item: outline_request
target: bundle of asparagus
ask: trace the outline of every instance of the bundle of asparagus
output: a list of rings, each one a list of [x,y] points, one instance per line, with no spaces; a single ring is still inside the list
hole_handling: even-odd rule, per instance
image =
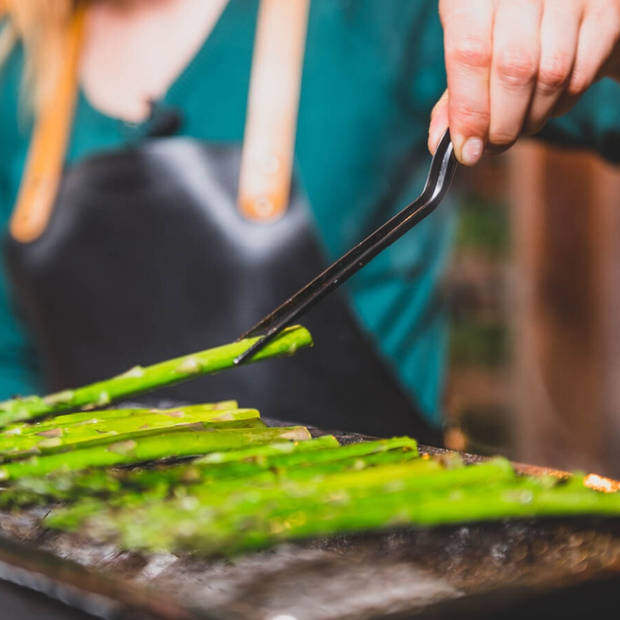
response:
[[[13,399],[0,404],[0,440],[0,480],[13,480],[28,476],[39,476],[60,471],[76,471],[84,468],[131,464],[163,458],[195,456],[215,451],[271,442],[277,439],[292,440],[308,439],[310,435],[304,427],[267,429],[255,409],[240,409],[235,400],[166,410],[140,409],[94,410],[115,400],[233,366],[235,358],[256,340],[248,339],[142,368],[137,366],[119,376],[87,386],[42,397],[34,396]],[[311,335],[303,328],[298,326],[286,329],[253,357],[251,361],[292,354],[299,348],[312,344]],[[24,422],[41,418],[47,418],[36,423]]]
[[[298,441],[310,438],[310,434],[306,428],[300,426],[269,428],[227,428],[223,426],[216,430],[205,429],[179,430],[170,429],[148,436],[137,436],[131,433],[117,435],[112,442],[74,449],[70,453],[64,452],[15,460],[0,467],[0,479],[6,480],[29,476],[38,476],[57,471],[64,472],[85,469],[89,467],[103,467],[141,463],[159,459],[195,456],[221,450],[231,449],[254,444],[265,444],[280,439],[286,439]]]
[[[118,441],[119,436],[129,439],[156,434],[165,429],[207,428],[214,430],[232,428],[237,426],[243,428],[265,426],[259,419],[259,412],[254,409],[233,409],[226,411],[215,410],[210,407],[194,406],[169,410],[151,410],[133,411],[130,415],[109,420],[94,418],[84,422],[56,425],[40,430],[35,429],[29,430],[18,436],[0,436],[0,459],[5,461],[32,454],[48,454],[69,451],[77,446],[84,447],[106,444]]]
[[[67,472],[45,477],[26,477],[18,480],[0,496],[3,505],[36,503],[39,499],[71,501],[79,499],[86,493],[103,498],[112,503],[124,503],[123,494],[154,492],[162,496],[174,496],[184,492],[188,486],[207,485],[232,481],[236,484],[258,484],[274,481],[283,477],[301,478],[315,475],[314,465],[325,464],[324,471],[339,471],[353,468],[357,469],[381,463],[402,461],[418,457],[416,441],[407,437],[367,442],[341,447],[335,437],[327,435],[301,442],[280,441],[264,445],[256,445],[226,452],[216,452],[190,463],[143,469],[123,469]]]
[[[111,505],[90,499],[53,512],[44,521],[48,527],[80,531],[96,538],[113,540],[123,548],[156,551],[188,550],[210,554],[228,553],[262,548],[280,541],[338,533],[378,530],[396,526],[434,525],[515,517],[549,515],[592,514],[620,516],[620,495],[599,493],[585,488],[579,478],[563,484],[555,479],[516,476],[507,460],[498,459],[474,466],[453,465],[449,468],[434,460],[418,459],[398,463],[399,454],[394,460],[364,457],[357,458],[363,465],[324,462],[293,470],[282,477],[271,479],[265,476],[200,483],[171,498],[156,494],[121,496]],[[341,449],[331,449],[334,456]]]
[[[191,484],[230,478],[247,478],[261,472],[280,472],[284,462],[278,457],[291,458],[290,464],[308,464],[308,457],[304,453],[339,446],[338,442],[331,434],[304,441],[279,440],[268,444],[256,444],[223,452],[217,451],[189,463],[164,465],[145,468],[120,468],[92,469],[92,465],[87,469],[68,471],[55,471],[46,475],[21,477],[16,479],[0,493],[0,504],[6,506],[26,506],[54,501],[73,502],[81,499],[86,495],[110,499],[117,498],[123,493],[163,491],[161,493],[171,495],[179,492],[179,485]]]
[[[178,411],[185,417],[201,416],[202,422],[227,417],[213,430],[175,430],[175,425],[154,429],[154,434],[108,445],[81,447],[78,442],[72,452],[14,460],[3,465],[12,482],[0,495],[4,505],[22,505],[38,501],[64,503],[64,507],[55,507],[44,520],[44,526],[65,530],[77,530],[100,539],[110,539],[127,549],[228,553],[264,547],[280,541],[334,533],[363,531],[408,525],[430,525],[521,516],[580,514],[620,515],[620,495],[599,493],[585,488],[578,477],[567,484],[552,478],[519,477],[505,458],[467,467],[457,457],[444,462],[419,456],[415,440],[406,437],[364,442],[341,447],[332,435],[311,439],[305,428],[225,427],[255,421],[259,418],[235,419],[235,412],[256,412],[236,409],[233,403],[197,406]],[[189,462],[138,469],[92,469],[103,466],[129,464],[167,457],[207,453]],[[130,420],[130,432],[135,432],[137,420],[173,412],[128,410],[123,417],[117,409],[104,424],[118,423],[120,429]],[[80,437],[78,429],[101,425],[101,411],[88,420],[65,416],[66,425],[60,425],[64,437]],[[22,428],[19,437],[30,438],[36,428],[49,428],[49,422]]]
[[[21,505],[40,499],[48,503],[62,501],[66,506],[53,509],[43,522],[49,528],[84,531],[87,535],[111,539],[127,549],[228,553],[264,547],[282,540],[407,525],[429,525],[520,516],[580,514],[620,515],[620,495],[598,493],[584,487],[579,477],[566,484],[551,478],[519,477],[504,458],[473,466],[464,466],[458,458],[446,462],[418,456],[416,441],[405,437],[340,446],[332,435],[313,439],[304,428],[225,428],[245,421],[233,418],[238,410],[233,403],[188,407],[182,418],[200,415],[203,422],[227,416],[216,430],[175,430],[175,426],[155,428],[155,434],[109,445],[82,447],[78,443],[72,452],[10,461],[2,467],[13,481],[0,495],[4,504]],[[140,469],[91,469],[95,467],[133,463],[165,457],[207,453],[191,462]],[[78,429],[100,425],[101,411],[88,420],[66,416],[62,436],[80,437]],[[116,410],[107,423],[119,423],[119,428],[131,419],[131,432],[136,432],[135,420],[172,412],[127,410],[125,417]],[[19,437],[30,438],[36,428],[49,428],[47,423],[21,429]]]
[[[457,458],[438,460],[419,455],[415,440],[404,437],[341,446],[332,435],[312,439],[306,427],[267,428],[257,410],[240,408],[235,400],[169,409],[95,409],[113,400],[230,366],[236,356],[252,341],[246,341],[144,368],[136,368],[108,381],[46,397],[18,398],[0,405],[0,476],[5,486],[0,489],[0,504],[10,508],[42,503],[52,508],[42,524],[50,528],[82,531],[88,535],[113,540],[126,549],[228,553],[259,548],[285,540],[337,533],[540,515],[594,514],[620,516],[620,494],[605,494],[587,489],[579,476],[567,481],[518,476],[508,461],[500,458],[468,467]],[[254,359],[285,354],[312,343],[304,328],[290,328]]]

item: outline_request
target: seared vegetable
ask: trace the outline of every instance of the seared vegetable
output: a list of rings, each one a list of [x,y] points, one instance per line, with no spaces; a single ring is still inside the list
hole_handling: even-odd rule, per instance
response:
[[[143,393],[149,390],[174,384],[199,376],[223,370],[234,366],[234,359],[255,342],[258,338],[252,338],[206,350],[145,367],[137,366],[116,377],[71,390],[66,390],[43,397],[35,396],[19,397],[0,403],[0,427],[15,422],[78,409],[91,409],[104,407],[114,401]],[[310,334],[304,327],[294,326],[285,330],[252,357],[249,361],[257,361],[268,358],[292,354],[298,349],[313,344]]]
[[[61,453],[38,456],[7,463],[0,467],[0,480],[6,480],[29,476],[40,476],[56,471],[67,471],[85,469],[89,467],[101,467],[139,463],[164,458],[192,456],[255,444],[266,444],[280,439],[303,440],[311,438],[309,432],[303,427],[292,427],[236,429],[230,430],[179,430],[133,439],[128,439],[98,446],[82,448],[78,446],[71,451]]]
[[[620,516],[620,494],[602,494],[584,487],[579,477],[567,482],[516,476],[507,460],[499,459],[476,465],[444,467],[434,460],[417,459],[408,463],[368,465],[357,471],[344,471],[333,463],[296,469],[273,481],[252,479],[199,485],[176,497],[165,500],[160,494],[128,495],[106,510],[104,503],[90,500],[51,513],[44,522],[50,527],[74,530],[83,528],[88,535],[115,541],[123,548],[168,551],[190,550],[195,553],[228,553],[259,548],[281,541],[336,533],[355,532],[406,526],[424,526],[518,517],[583,514]]]
[[[0,441],[5,437],[14,437],[34,434],[51,429],[78,424],[95,424],[101,422],[137,416],[142,416],[149,413],[159,413],[163,415],[173,415],[180,411],[187,413],[199,411],[210,411],[219,412],[239,408],[237,401],[231,400],[213,403],[179,406],[170,409],[142,408],[105,409],[96,411],[92,410],[60,415],[37,422],[27,422],[11,424],[0,431]]]
[[[312,476],[286,477],[264,485],[231,481],[193,487],[190,494],[166,501],[157,496],[145,499],[131,498],[120,506],[105,510],[105,505],[91,501],[81,502],[73,507],[53,512],[46,521],[47,526],[74,529],[81,525],[100,538],[115,538],[125,547],[159,550],[183,549],[190,541],[194,551],[225,552],[263,545],[271,541],[288,538],[295,524],[304,524],[304,535],[333,533],[348,530],[342,519],[338,519],[338,530],[326,527],[324,508],[336,513],[341,510],[352,526],[364,522],[375,527],[386,527],[396,515],[393,511],[387,514],[380,506],[391,497],[442,491],[455,485],[464,486],[478,483],[483,479],[489,483],[514,479],[514,474],[509,464],[504,460],[471,467],[445,468],[435,460],[419,459],[406,463],[384,464],[346,471],[334,470],[333,464],[311,467]],[[355,507],[365,500],[376,507],[358,515]]]
[[[112,504],[123,503],[122,494],[139,493],[155,491],[162,496],[191,492],[190,487],[209,484],[213,488],[222,484],[251,485],[273,482],[279,479],[294,479],[311,478],[333,472],[362,469],[379,464],[404,462],[418,457],[416,442],[408,437],[359,443],[341,447],[332,435],[301,442],[281,442],[265,445],[258,445],[236,451],[211,453],[207,458],[183,464],[143,469],[125,469],[69,472],[40,477],[20,479],[0,494],[0,503],[4,505],[23,505],[53,500],[74,501],[87,494],[105,498],[112,496]]]
[[[0,437],[0,460],[6,461],[18,459],[35,454],[50,454],[68,451],[77,447],[87,447],[112,443],[154,434],[160,434],[163,430],[188,429],[190,425],[196,425],[197,429],[205,428],[213,430],[265,425],[259,419],[259,412],[254,409],[240,409],[224,411],[210,409],[188,408],[161,413],[148,411],[144,414],[110,420],[99,421],[96,417],[91,421],[67,425],[55,426],[32,434],[10,437]]]
[[[584,487],[582,478],[575,476],[567,482],[550,477],[527,477],[516,474],[508,460],[498,458],[467,467],[457,455],[434,458],[419,455],[415,439],[401,437],[341,445],[332,435],[312,439],[308,430],[302,426],[267,428],[256,410],[238,408],[235,401],[166,409],[121,409],[70,413],[35,423],[14,423],[0,432],[0,504],[9,508],[41,503],[51,508],[42,523],[49,528],[78,531],[92,537],[117,542],[122,548],[155,551],[225,554],[262,548],[280,541],[341,533],[360,532],[406,526],[429,526],[506,518],[554,515],[607,515],[620,517],[620,493],[600,493]],[[216,350],[216,356],[196,362],[212,370],[226,366],[239,351],[234,344]],[[170,361],[140,372],[167,368]],[[186,357],[175,364],[194,365]],[[219,356],[225,348],[229,362]],[[128,375],[114,381],[133,381]]]

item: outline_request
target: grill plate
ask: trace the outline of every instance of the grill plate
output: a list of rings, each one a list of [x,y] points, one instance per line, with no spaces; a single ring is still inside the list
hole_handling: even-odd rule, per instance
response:
[[[37,525],[40,509],[2,516],[0,520],[0,578],[19,581],[102,617],[210,617],[266,619],[285,614],[301,619],[400,617],[465,618],[506,617],[510,610],[533,617],[549,617],[549,607],[567,618],[578,617],[581,604],[591,613],[617,595],[620,584],[620,519],[583,518],[518,520],[424,529],[415,528],[368,535],[344,536],[281,545],[271,550],[241,556],[231,560],[206,560],[188,555],[146,555],[126,552],[69,534],[41,531]],[[360,440],[362,435],[336,434],[343,443]],[[31,572],[12,574],[10,567],[17,564]],[[32,570],[49,577],[32,580]],[[422,447],[423,451],[437,453],[443,451]],[[481,458],[465,455],[467,461]]]

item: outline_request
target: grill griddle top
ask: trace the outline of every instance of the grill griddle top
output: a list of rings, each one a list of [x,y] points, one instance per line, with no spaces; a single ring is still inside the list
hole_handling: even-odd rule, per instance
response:
[[[436,618],[505,617],[510,609],[535,617],[549,614],[549,606],[565,618],[575,617],[583,603],[591,613],[610,596],[615,596],[620,584],[620,519],[534,519],[422,529],[414,528],[383,533],[317,539],[297,544],[282,544],[276,548],[231,559],[206,560],[188,555],[148,555],[129,553],[66,533],[44,532],[37,526],[40,509],[0,517],[0,533],[13,542],[0,543],[0,561],[29,561],[27,568],[78,586],[71,590],[73,603],[107,617],[141,610],[160,617],[200,617],[270,619],[284,614],[297,619],[403,617],[419,615]],[[52,554],[26,553],[14,540]],[[338,437],[346,444],[362,437],[342,434]],[[104,598],[89,598],[88,591],[104,594]],[[14,579],[5,568],[0,577]]]

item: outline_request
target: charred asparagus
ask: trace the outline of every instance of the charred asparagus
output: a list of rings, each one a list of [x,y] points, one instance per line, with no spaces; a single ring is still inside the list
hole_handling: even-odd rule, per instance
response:
[[[22,477],[43,475],[56,471],[71,471],[95,467],[101,467],[139,463],[164,458],[191,456],[256,444],[265,444],[284,439],[299,441],[309,439],[311,434],[303,427],[289,427],[222,430],[210,431],[184,430],[120,441],[109,444],[72,450],[64,453],[30,457],[0,466],[0,480],[11,480]]]
[[[19,397],[0,403],[0,427],[15,422],[78,409],[92,409],[105,406],[116,400],[140,394],[152,389],[174,384],[202,375],[221,371],[234,365],[234,359],[258,339],[252,338],[166,361],[146,367],[137,366],[116,377],[71,390],[66,390],[43,397],[35,396]],[[294,326],[285,330],[255,355],[250,361],[257,361],[268,358],[292,354],[298,349],[313,344],[310,334],[304,327]]]

